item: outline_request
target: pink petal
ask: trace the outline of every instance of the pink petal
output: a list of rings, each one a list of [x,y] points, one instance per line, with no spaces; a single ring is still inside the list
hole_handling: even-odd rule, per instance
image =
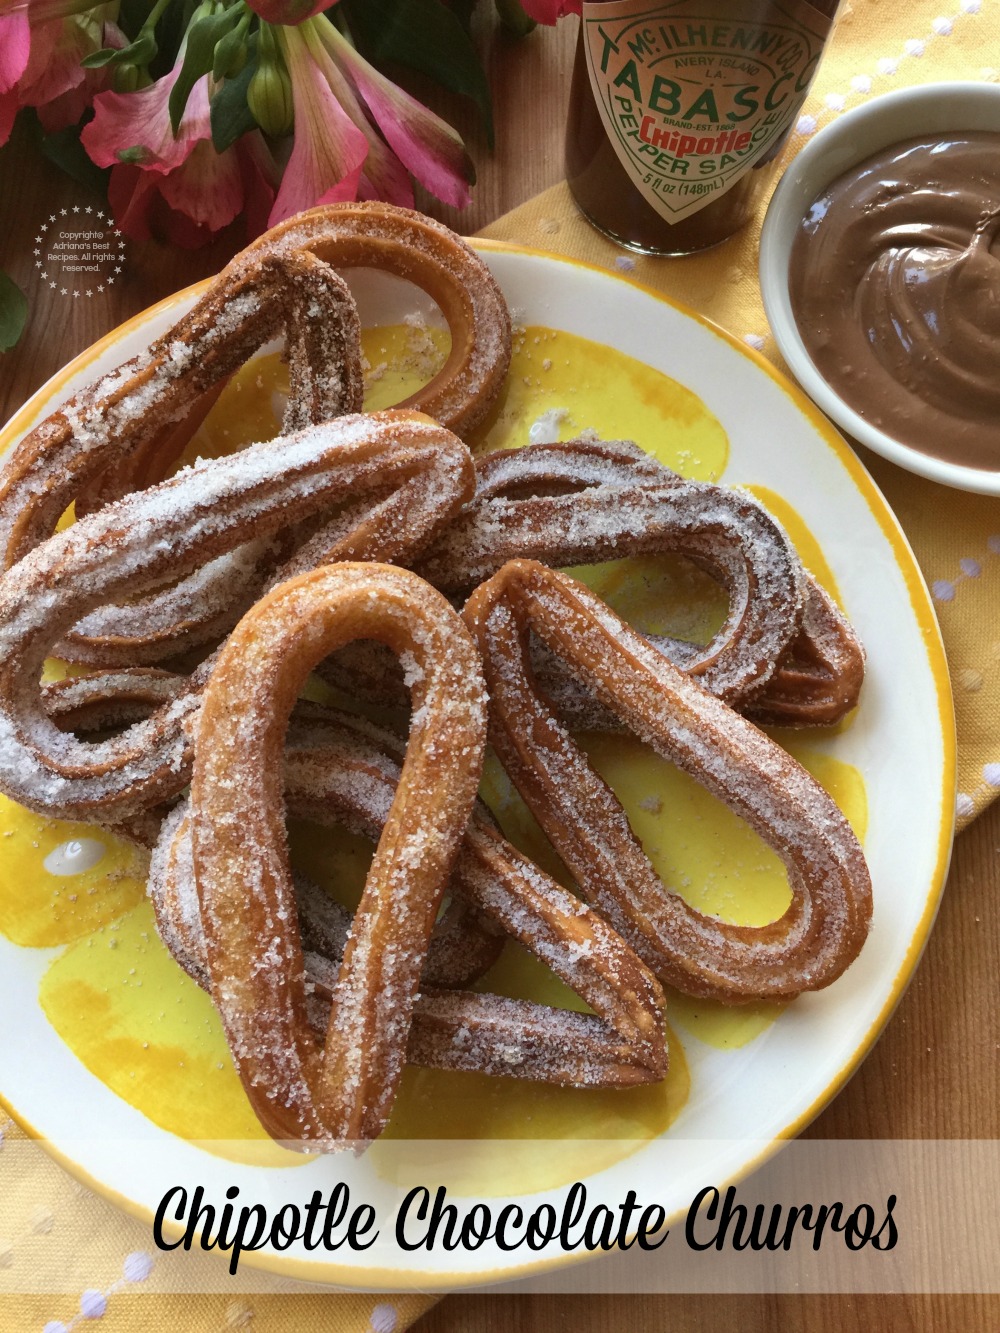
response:
[[[8,141],[19,108],[16,92],[0,93],[0,147]]]
[[[178,168],[162,177],[160,191],[167,204],[176,211],[185,215],[198,226],[214,233],[229,224],[242,210],[244,198],[240,164],[232,148],[219,155],[210,141],[201,141],[196,144],[187,160]]]
[[[120,154],[137,146],[143,150],[141,160],[135,163],[147,170],[165,173],[174,170],[188,158],[197,142],[210,138],[208,79],[205,75],[197,81],[192,90],[175,139],[170,123],[168,107],[170,92],[180,73],[178,66],[148,87],[134,92],[120,93],[105,90],[94,98],[94,118],[81,132],[81,142],[94,162],[101,167],[112,166],[122,161]]]
[[[57,58],[57,52],[61,37],[64,20],[59,17],[34,26],[31,30],[31,47],[27,64],[19,82],[19,92],[23,106],[27,105],[34,92],[34,84],[41,82],[43,94],[49,65],[55,63],[59,68],[60,64]]]
[[[248,241],[261,234],[267,227],[269,213],[274,201],[279,175],[275,162],[260,131],[254,130],[239,138],[235,146],[242,176],[245,203],[246,235]]]
[[[355,175],[349,176],[328,190],[315,201],[315,205],[344,202],[352,202],[359,197],[359,186],[362,173],[359,172]]]
[[[211,229],[194,221],[185,213],[170,206],[161,193],[165,178],[162,174],[148,171],[128,164],[119,164],[111,170],[108,195],[117,226],[126,234],[134,239],[143,241],[152,239],[189,249],[194,249],[212,240],[214,235]]]
[[[475,176],[473,165],[457,132],[425,106],[371,67],[331,25],[324,25],[324,42],[352,80],[390,146],[410,173],[438,198],[456,208],[469,204],[471,184]]]
[[[294,26],[330,7],[336,0],[247,0],[248,6],[263,19],[269,23],[288,26]]]
[[[342,109],[297,29],[279,29],[280,38],[291,78],[295,118],[294,144],[269,220],[270,226],[322,200],[335,197],[339,200],[356,198],[359,179],[368,151],[367,139]]]
[[[96,94],[111,82],[113,71],[111,66],[101,68],[84,70],[82,80],[59,95],[35,107],[38,117],[46,133],[52,133],[79,122],[85,112],[91,105]],[[115,23],[105,22],[102,33],[95,29],[95,39],[92,49],[104,47],[120,49],[127,44],[127,39]]]
[[[528,16],[543,24],[554,25],[559,18],[569,14],[581,14],[581,0],[521,0],[522,6]]]
[[[410,176],[403,164],[373,127],[352,85],[323,45],[327,24],[325,20],[311,26],[303,33],[311,56],[321,71],[336,99],[358,129],[364,134],[368,144],[368,152],[358,190],[358,197],[366,199],[380,199],[405,207],[414,207],[414,196]]]
[[[129,164],[117,164],[112,168],[108,189],[109,201],[117,227],[126,235],[135,240],[143,241],[151,239],[149,220],[152,203],[157,194],[158,176]]]
[[[36,108],[39,120],[46,133],[53,133],[68,126],[77,124],[83,114],[91,104],[93,97],[93,91],[87,79],[47,103]]]
[[[358,198],[383,200],[407,208],[414,208],[415,201],[412,183],[409,174],[395,155],[386,151],[382,153],[370,152],[359,185]]]
[[[33,28],[30,58],[21,83],[21,100],[23,105],[42,106],[83,84],[88,72],[80,67],[82,59],[100,48],[103,24],[84,14],[64,18],[55,18]]]
[[[17,83],[27,67],[30,53],[30,34],[27,14],[22,11],[0,16],[0,94],[9,92]]]

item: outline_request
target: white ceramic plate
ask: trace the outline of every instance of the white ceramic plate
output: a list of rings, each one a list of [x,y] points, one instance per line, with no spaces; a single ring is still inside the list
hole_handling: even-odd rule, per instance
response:
[[[795,1002],[759,1040],[733,1052],[685,1042],[692,1077],[691,1096],[656,1152],[656,1187],[650,1194],[651,1147],[590,1181],[607,1198],[620,1198],[635,1181],[672,1214],[683,1211],[701,1185],[739,1177],[807,1123],[832,1098],[869,1050],[913,973],[933,921],[950,854],[955,790],[953,720],[945,659],[927,591],[896,522],[856,458],[810,403],[746,347],[698,317],[605,271],[503,246],[484,245],[482,251],[521,318],[611,345],[675,378],[702,398],[729,434],[730,452],[724,483],[765,485],[788,499],[819,542],[870,657],[861,713],[849,731],[820,743],[864,773],[870,816],[865,846],[873,877],[875,906],[872,933],[859,959],[831,989]],[[38,1003],[38,983],[57,950],[20,948],[0,937],[0,1001],[5,1103],[69,1168],[141,1217],[150,1219],[164,1191],[177,1183],[200,1184],[218,1200],[235,1183],[243,1200],[264,1199],[274,1208],[346,1179],[354,1200],[386,1203],[394,1196],[372,1159],[327,1158],[294,1168],[249,1167],[221,1159],[156,1127],[88,1072],[50,1027]],[[473,1253],[419,1252],[419,1258],[395,1249],[385,1226],[386,1244],[362,1255],[293,1249],[244,1259],[293,1276],[351,1286],[432,1288],[495,1280],[561,1261],[560,1250],[504,1253],[490,1245]],[[79,386],[124,360],[167,328],[194,299],[189,291],[164,302],[105,338],[38,393],[0,437],[4,449]],[[561,1198],[557,1190],[531,1197],[529,1204]]]

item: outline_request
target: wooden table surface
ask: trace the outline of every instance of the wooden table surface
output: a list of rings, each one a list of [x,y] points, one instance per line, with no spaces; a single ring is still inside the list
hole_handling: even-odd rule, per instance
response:
[[[816,1138],[1000,1138],[1000,1090],[996,982],[1000,935],[995,904],[1000,893],[1000,802],[958,839],[940,915],[920,967],[887,1030],[853,1080],[806,1132]],[[450,1296],[420,1321],[419,1333],[541,1333],[542,1328],[580,1333],[673,1333],[738,1326],[746,1333],[851,1330],[970,1330],[1000,1328],[1000,1300],[976,1297],[643,1296],[565,1297],[480,1296]],[[169,250],[153,242],[128,244],[121,283],[98,297],[76,302],[43,288],[32,263],[35,230],[57,206],[103,206],[104,200],[64,176],[42,158],[28,134],[20,129],[0,155],[0,263],[26,291],[32,308],[22,343],[0,358],[0,420],[7,418],[41,383],[87,345],[135,313],[184,285],[216,271],[241,244],[240,236],[224,236],[202,251]],[[469,234],[561,178],[563,115],[576,28],[573,20],[514,44],[484,18],[478,33],[496,95],[497,148],[491,155],[469,109],[457,98],[440,107],[464,133],[480,171],[473,204],[461,215],[422,198],[424,208]]]

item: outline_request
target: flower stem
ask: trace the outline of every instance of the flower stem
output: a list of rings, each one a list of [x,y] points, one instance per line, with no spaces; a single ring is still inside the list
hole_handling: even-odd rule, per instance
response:
[[[152,10],[144,22],[141,31],[146,31],[153,33],[158,22],[162,15],[172,2],[172,0],[156,0]]]

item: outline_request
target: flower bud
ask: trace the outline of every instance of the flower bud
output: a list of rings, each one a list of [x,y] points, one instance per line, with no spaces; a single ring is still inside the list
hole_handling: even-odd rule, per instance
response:
[[[214,48],[212,75],[216,82],[222,79],[235,77],[246,65],[247,55],[244,33],[240,28],[236,28],[221,39]]]
[[[292,127],[294,115],[291,80],[277,53],[271,58],[262,51],[260,63],[250,81],[247,93],[248,106],[257,123],[266,134],[276,138],[288,133]]]
[[[525,12],[520,0],[495,0],[495,7],[503,28],[513,36],[524,37],[536,27],[536,21]]]
[[[133,92],[149,86],[153,81],[146,68],[132,63],[126,63],[114,66],[112,85],[115,92],[122,93]]]

